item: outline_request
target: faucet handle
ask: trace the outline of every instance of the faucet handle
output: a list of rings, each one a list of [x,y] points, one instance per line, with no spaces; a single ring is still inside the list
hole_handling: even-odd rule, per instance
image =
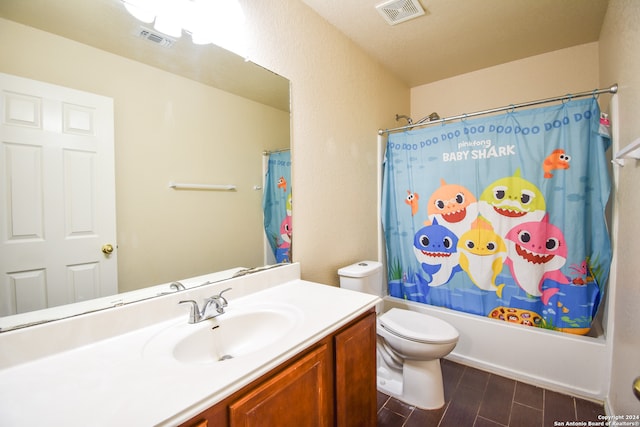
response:
[[[185,290],[186,288],[181,282],[177,281],[170,283],[170,289],[177,291]]]
[[[232,290],[232,288],[227,288],[219,293],[218,295],[214,295],[214,296],[210,298],[220,300],[222,301],[222,307],[226,307],[228,304],[228,303],[227,299],[222,296],[222,294],[228,291]]]
[[[201,314],[197,302],[193,300],[182,300],[184,301],[179,301],[179,304],[187,303],[191,303],[190,314],[189,319],[189,323],[196,323],[200,321],[201,319]]]

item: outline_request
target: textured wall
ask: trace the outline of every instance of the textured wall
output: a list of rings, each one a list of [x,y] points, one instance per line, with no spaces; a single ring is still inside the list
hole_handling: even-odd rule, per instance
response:
[[[598,51],[598,43],[588,43],[495,66],[417,87],[411,88],[411,113],[414,120],[436,111],[443,117],[456,115],[567,94],[591,90],[599,86]]]
[[[640,358],[638,354],[640,347],[640,335],[637,328],[640,323],[640,268],[637,257],[640,252],[640,224],[637,213],[640,208],[640,195],[637,190],[640,179],[640,165],[635,160],[627,160],[624,168],[614,168],[614,241],[614,277],[615,287],[610,295],[612,299],[611,309],[610,333],[613,337],[609,404],[614,414],[623,415],[640,414],[640,403],[632,393],[632,380],[640,375]],[[640,3],[636,0],[611,0],[600,36],[600,74],[602,83],[617,81],[620,87],[618,96],[619,114],[619,136],[613,147],[614,152],[640,137]]]
[[[376,149],[377,129],[395,126],[395,114],[409,111],[409,88],[365,54],[348,39],[298,0],[267,0],[258,2],[241,0],[249,31],[249,57],[256,62],[290,79],[292,96],[293,211],[293,259],[301,262],[303,278],[330,284],[338,284],[337,268],[358,260],[377,257],[376,188]]]

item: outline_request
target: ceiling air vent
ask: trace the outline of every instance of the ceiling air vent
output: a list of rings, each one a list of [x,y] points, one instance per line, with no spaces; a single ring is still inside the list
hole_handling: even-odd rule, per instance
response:
[[[424,15],[425,11],[418,0],[391,0],[376,6],[377,10],[390,25],[394,25],[420,16]]]
[[[144,27],[140,27],[140,28],[137,34],[138,36],[163,47],[170,47],[174,44],[176,40],[164,35],[160,33]]]

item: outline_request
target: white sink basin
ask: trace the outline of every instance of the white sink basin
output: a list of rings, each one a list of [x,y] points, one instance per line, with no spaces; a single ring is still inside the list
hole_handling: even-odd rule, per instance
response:
[[[218,317],[195,324],[188,324],[186,313],[184,320],[165,329],[150,339],[143,349],[144,357],[165,358],[169,357],[181,363],[218,363],[253,354],[264,349],[277,347],[278,342],[283,340],[291,330],[301,323],[302,313],[293,306],[269,304],[227,308],[226,312]]]

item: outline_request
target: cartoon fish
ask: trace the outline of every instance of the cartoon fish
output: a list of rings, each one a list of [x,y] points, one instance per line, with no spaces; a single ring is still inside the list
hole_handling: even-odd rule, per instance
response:
[[[459,254],[457,250],[458,237],[448,228],[438,224],[438,220],[434,219],[432,224],[422,228],[414,235],[414,253],[428,277],[426,279],[418,274],[419,280],[433,287],[442,285],[447,283],[456,272],[460,271],[459,261]]]
[[[547,278],[562,284],[568,284],[570,280],[559,270],[566,263],[567,249],[563,233],[559,228],[549,222],[548,215],[545,215],[542,221],[528,222],[519,225],[510,230],[505,237],[508,252],[508,256],[505,262],[508,266],[514,279],[518,285],[530,295],[541,297],[543,304],[547,304],[549,298],[559,291],[558,287],[542,290],[542,284]]]
[[[520,176],[520,169],[517,169],[513,176],[506,177],[496,180],[485,188],[478,203],[480,214],[492,224],[497,234],[503,236],[516,225],[530,221],[540,221],[545,215],[546,204],[544,197],[538,188],[532,183]]]
[[[468,275],[474,284],[479,288],[486,291],[495,291],[498,297],[501,298],[504,284],[496,285],[496,280],[497,276],[502,270],[504,261],[506,257],[507,248],[503,240],[499,235],[495,233],[490,223],[481,217],[478,217],[473,223],[471,229],[461,236],[457,246],[460,255],[459,260],[460,266]]]
[[[590,273],[588,265],[586,259],[579,264],[573,264],[569,266],[570,271],[574,274],[578,276],[572,279],[572,283],[575,285],[583,286],[594,280]]]
[[[561,149],[556,149],[548,156],[544,159],[542,166],[544,173],[544,178],[551,178],[554,176],[551,172],[552,170],[561,169],[569,169],[571,157],[565,153],[565,151]]]
[[[405,199],[405,203],[410,206],[411,206],[412,216],[415,216],[419,209],[418,203],[419,197],[418,193],[412,192],[409,190],[407,190],[408,195]]]
[[[428,216],[431,221],[437,219],[439,223],[453,231],[459,237],[470,228],[471,224],[477,217],[477,201],[475,197],[468,189],[463,186],[455,184],[448,184],[441,178],[441,186],[432,193],[427,205],[427,212]]]
[[[286,193],[287,189],[287,183],[286,179],[282,176],[281,176],[278,181],[277,184],[277,188],[282,188],[285,193]]]

